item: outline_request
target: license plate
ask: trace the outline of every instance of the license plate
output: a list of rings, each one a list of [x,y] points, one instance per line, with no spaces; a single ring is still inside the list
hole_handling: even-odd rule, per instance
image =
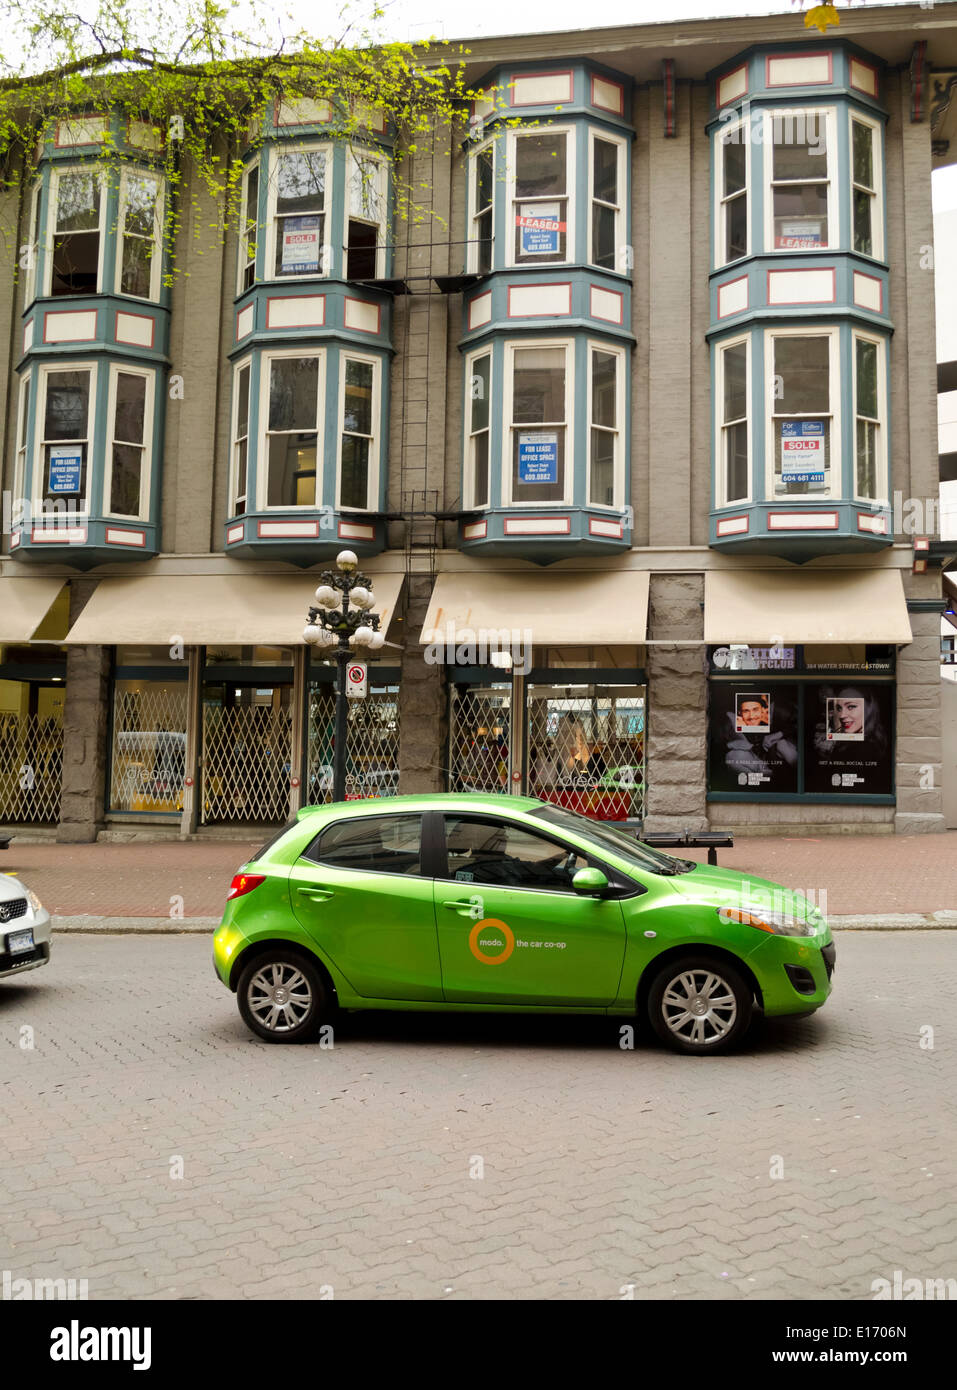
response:
[[[29,951],[34,948],[34,938],[32,929],[27,929],[7,935],[7,949],[9,954],[13,955]]]

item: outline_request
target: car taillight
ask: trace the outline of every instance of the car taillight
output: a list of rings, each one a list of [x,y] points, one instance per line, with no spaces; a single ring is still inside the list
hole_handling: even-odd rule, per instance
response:
[[[265,881],[265,875],[246,874],[240,873],[233,877],[226,899],[230,900],[249,893]]]

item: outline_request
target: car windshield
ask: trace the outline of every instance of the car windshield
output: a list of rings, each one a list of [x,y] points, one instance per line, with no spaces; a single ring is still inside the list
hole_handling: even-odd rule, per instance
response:
[[[587,836],[591,840],[618,855],[632,866],[645,871],[668,876],[689,872],[697,867],[696,861],[676,858],[653,848],[609,822],[597,822],[577,812],[553,805],[545,805],[534,810],[532,814],[556,827]]]

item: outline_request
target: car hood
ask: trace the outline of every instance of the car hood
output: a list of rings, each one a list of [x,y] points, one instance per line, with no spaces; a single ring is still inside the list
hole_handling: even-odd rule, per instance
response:
[[[8,873],[0,872],[0,902],[25,897],[27,891],[23,883],[16,877]]]
[[[694,870],[675,876],[670,885],[680,894],[719,908],[723,907],[785,913],[800,921],[808,920],[822,924],[824,920],[815,904],[809,902],[803,891],[790,889],[776,882],[743,872],[700,864]]]

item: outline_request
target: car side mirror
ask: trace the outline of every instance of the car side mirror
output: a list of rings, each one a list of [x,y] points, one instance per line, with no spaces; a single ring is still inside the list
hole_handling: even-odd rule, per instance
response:
[[[572,879],[573,890],[581,896],[601,896],[609,889],[609,882],[604,872],[594,867],[583,867],[576,872]]]

